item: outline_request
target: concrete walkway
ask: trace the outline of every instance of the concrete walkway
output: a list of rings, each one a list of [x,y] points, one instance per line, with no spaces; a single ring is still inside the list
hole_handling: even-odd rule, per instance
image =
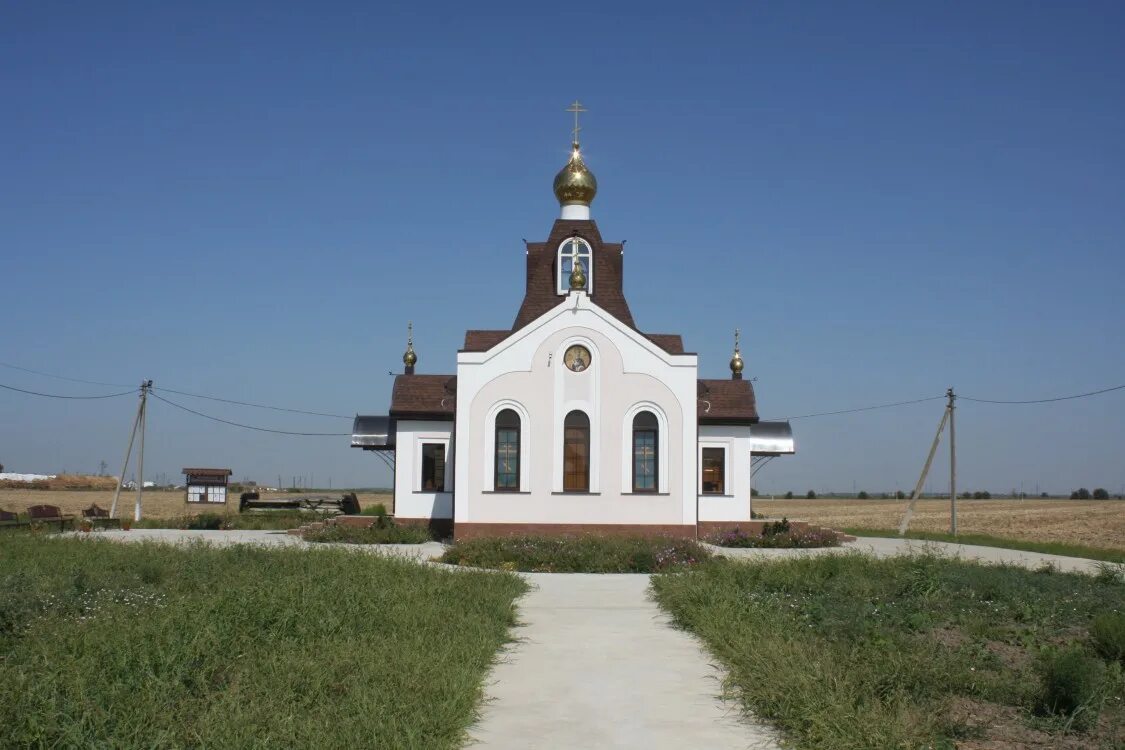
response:
[[[319,549],[330,547],[340,547],[367,553],[401,557],[425,561],[442,554],[445,546],[437,542],[428,542],[423,544],[371,545],[320,543],[307,542],[298,536],[275,530],[191,530],[169,529],[134,529],[129,531],[113,530],[100,530],[87,533],[69,531],[69,535],[85,539],[104,539],[121,542],[143,542],[147,541],[180,544],[205,543],[217,546],[227,546],[237,544],[249,544],[262,546]]]
[[[486,701],[480,722],[469,731],[475,741],[469,747],[512,750],[571,748],[734,749],[778,747],[772,730],[741,719],[737,705],[719,700],[723,676],[693,637],[670,626],[668,619],[647,596],[648,575],[523,574],[534,588],[518,603],[522,626],[514,632],[518,642],[508,648],[486,680]]]
[[[1101,562],[1088,559],[984,546],[895,538],[861,537],[854,542],[845,544],[841,547],[799,550],[789,549],[747,549],[723,548],[707,544],[716,554],[734,558],[773,559],[789,557],[860,552],[880,557],[888,557],[926,551],[963,559],[995,564],[1001,563],[1017,565],[1031,569],[1036,569],[1047,564],[1054,565],[1059,571],[1066,572],[1097,573]]]

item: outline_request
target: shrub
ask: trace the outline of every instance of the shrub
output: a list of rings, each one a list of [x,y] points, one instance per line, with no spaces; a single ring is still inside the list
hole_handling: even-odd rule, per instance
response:
[[[793,499],[793,495],[792,491],[787,491],[784,496],[784,499]]]
[[[361,511],[360,515],[364,515],[385,517],[389,515],[385,504],[380,502],[365,508]]]
[[[907,498],[906,493],[900,490],[898,490],[895,494],[895,498],[900,500],[905,499]]]
[[[1077,490],[1072,492],[1069,499],[1088,500],[1091,496],[1089,490],[1083,487]]]
[[[979,500],[983,499],[986,500],[991,499],[991,493],[988,491],[977,491],[973,493],[972,498]]]
[[[751,488],[751,497],[759,497],[760,495],[759,491],[755,488]]]
[[[969,499],[973,499],[973,493],[969,491],[965,491],[960,494],[960,498],[968,500]]]
[[[457,542],[446,550],[439,561],[458,565],[530,572],[580,573],[656,573],[684,569],[709,559],[713,556],[708,549],[693,540],[658,537],[625,536],[619,537],[588,535],[574,536],[482,538]]]
[[[1125,614],[1117,612],[1106,612],[1095,616],[1090,628],[1090,632],[1092,643],[1098,654],[1109,661],[1117,661],[1125,665]]]
[[[811,490],[809,490],[806,495],[806,499],[816,499],[817,495],[815,491]]]
[[[1045,654],[1036,666],[1041,682],[1041,687],[1037,710],[1042,714],[1066,717],[1074,729],[1083,730],[1094,725],[1101,707],[1101,689],[1104,679],[1105,667],[1101,662],[1087,655],[1080,647],[1072,646],[1064,650]]]
[[[767,533],[765,528],[761,534],[750,534],[738,528],[717,534],[707,539],[707,541],[718,546],[734,548],[812,548],[841,546],[836,532],[822,529],[795,531],[789,530],[787,522],[785,522],[785,531]]]
[[[864,500],[869,499],[869,494],[865,491],[860,491],[857,496],[857,499]]]
[[[763,525],[762,536],[774,536],[778,534],[789,533],[790,529],[790,524],[787,518],[783,517],[781,521],[767,523]]]
[[[406,526],[397,526],[391,523],[381,526],[377,524],[367,528],[347,526],[336,524],[326,526],[320,530],[308,531],[302,537],[307,541],[312,542],[364,544],[421,544],[432,540],[432,533],[426,528],[412,525]]]
[[[1092,494],[1093,499],[1098,500],[1109,500],[1109,494],[1107,490],[1103,488],[1096,488]]]
[[[195,516],[187,517],[183,528],[194,530],[217,530],[223,528],[223,517],[213,513],[202,513]]]

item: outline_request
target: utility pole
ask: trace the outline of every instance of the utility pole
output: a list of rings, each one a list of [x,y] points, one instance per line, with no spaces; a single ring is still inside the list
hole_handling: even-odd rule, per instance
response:
[[[152,379],[142,383],[142,390],[140,412],[140,440],[138,456],[138,475],[134,514],[134,521],[139,522],[141,518],[144,481],[143,463],[144,457],[145,431],[147,416],[147,395],[152,386]]]
[[[148,392],[152,386],[152,379],[141,382],[138,408],[132,428],[119,478],[111,506],[110,513],[111,518],[117,517],[117,506],[135,439],[139,430],[141,434],[141,444],[139,462],[139,471],[138,494],[135,509],[135,521],[140,519],[140,512],[141,492],[143,488],[143,441],[146,406]]]
[[[910,502],[899,526],[898,532],[901,537],[905,534],[913,514],[917,501],[922,493],[923,487],[939,444],[942,433],[951,414],[948,404],[943,411],[943,414],[919,479],[910,497]]]
[[[957,536],[956,478],[956,459],[954,413],[956,396],[952,387],[947,390],[948,403],[947,407],[949,418],[950,444],[950,494],[951,516],[951,534]]]

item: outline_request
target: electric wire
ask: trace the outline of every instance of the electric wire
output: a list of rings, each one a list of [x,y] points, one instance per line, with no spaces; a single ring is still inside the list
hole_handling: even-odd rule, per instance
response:
[[[118,397],[137,393],[137,388],[127,391],[118,393],[99,395],[68,395],[45,393],[23,389],[11,386],[0,384],[0,388],[27,394],[44,397],[61,399],[76,400],[87,400],[102,399]]]
[[[1123,389],[1125,389],[1125,384],[1116,386],[1095,391],[1073,395],[1052,398],[1028,400],[996,400],[975,398],[966,396],[956,395],[957,399],[980,403],[999,404],[1033,404],[1048,403],[1083,398],[1102,394]]]
[[[290,431],[267,428],[240,423],[224,419],[203,413],[164,398],[155,393],[149,393],[151,397],[169,405],[200,417],[233,426],[268,433],[297,436],[326,436],[337,437],[350,436],[352,433],[331,433]]]
[[[352,420],[352,416],[291,408],[274,406],[217,397],[193,393],[162,387],[159,391],[185,396],[257,408],[315,416],[319,416]]]
[[[117,383],[112,383],[88,380],[63,376],[15,365],[8,363],[0,362],[0,366],[29,373],[57,379],[93,385],[98,385],[110,387],[129,387],[129,384]]]
[[[943,399],[947,396],[941,395],[891,403],[862,407],[858,408],[824,412],[793,416],[779,418],[770,421],[785,421],[851,413],[867,411],[901,406],[920,403]]]

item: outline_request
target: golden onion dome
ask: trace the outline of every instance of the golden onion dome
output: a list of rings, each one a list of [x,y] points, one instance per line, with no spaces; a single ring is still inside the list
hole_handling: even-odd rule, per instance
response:
[[[733,374],[741,374],[744,368],[744,363],[740,353],[736,350],[730,362],[730,368]]]
[[[416,364],[418,358],[412,346],[407,349],[402,358],[404,363],[409,366],[412,366]]]
[[[597,192],[597,182],[594,175],[585,164],[582,159],[578,142],[574,142],[569,162],[559,172],[554,179],[553,188],[556,197],[561,205],[576,204],[589,206],[592,202]]]

